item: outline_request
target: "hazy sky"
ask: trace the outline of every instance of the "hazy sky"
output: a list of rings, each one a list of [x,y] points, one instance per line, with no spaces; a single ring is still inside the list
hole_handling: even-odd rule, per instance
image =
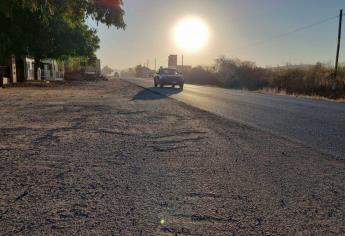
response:
[[[335,57],[338,22],[336,18],[308,29],[280,38],[271,40],[271,38],[310,24],[321,21],[327,18],[338,15],[341,8],[345,9],[345,0],[124,0],[124,8],[126,12],[125,20],[128,28],[124,31],[102,25],[97,26],[99,36],[101,40],[101,48],[97,53],[103,66],[107,65],[117,69],[124,69],[150,60],[150,67],[154,66],[153,60],[156,56],[158,65],[166,66],[168,54],[185,54],[185,64],[194,65],[207,65],[212,64],[215,58],[222,55],[253,61],[262,66],[290,63],[298,63],[333,62]],[[178,21],[188,15],[194,15],[204,20],[208,25],[211,34],[207,46],[198,52],[190,53],[181,51],[174,42],[171,32]],[[341,61],[345,61],[345,41],[344,39],[341,54]],[[250,46],[259,41],[264,41],[267,43]],[[96,26],[94,22],[90,22],[90,26]]]

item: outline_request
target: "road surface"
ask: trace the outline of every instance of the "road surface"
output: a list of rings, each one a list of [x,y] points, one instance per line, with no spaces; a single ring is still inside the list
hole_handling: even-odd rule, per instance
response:
[[[205,86],[189,85],[185,85],[183,92],[177,89],[167,88],[154,88],[152,79],[130,78],[125,78],[124,80],[138,85],[151,90],[155,92],[175,99],[206,111],[264,130],[269,131],[273,133],[301,143],[322,152],[335,156],[335,157],[345,159],[345,103],[340,103],[285,96],[277,96],[246,91],[225,89]]]
[[[4,89],[0,93],[0,235],[106,235],[137,236],[210,235],[215,236],[234,235],[238,236],[263,235],[345,235],[345,162],[323,154],[303,145],[207,112],[202,111],[121,80],[103,81],[78,81],[37,85]],[[188,95],[188,85],[184,96]]]

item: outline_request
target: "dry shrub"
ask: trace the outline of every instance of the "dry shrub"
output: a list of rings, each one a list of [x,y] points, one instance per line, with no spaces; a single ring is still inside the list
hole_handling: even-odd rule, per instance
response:
[[[198,66],[188,71],[184,72],[187,83],[198,84],[206,84],[229,88],[253,90],[271,89],[279,92],[283,91],[288,94],[295,94],[313,96],[318,96],[332,98],[345,98],[345,66],[340,66],[337,79],[335,92],[332,88],[334,81],[334,71],[331,67],[318,63],[313,66],[300,65],[279,67],[280,68],[264,68],[256,66],[253,62],[241,61],[237,59],[230,59],[223,57],[219,57],[216,61],[214,66],[210,67],[204,67]]]
[[[203,67],[201,66],[197,66],[199,67],[195,67],[188,71],[184,71],[183,73],[185,77],[187,83],[196,84],[209,85],[218,86],[222,86],[222,84],[218,77],[214,72],[212,68]]]

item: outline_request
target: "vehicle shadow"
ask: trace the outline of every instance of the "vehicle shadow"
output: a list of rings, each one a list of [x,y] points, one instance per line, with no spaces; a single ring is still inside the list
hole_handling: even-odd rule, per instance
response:
[[[178,88],[158,88],[152,87],[150,88],[141,90],[134,96],[133,96],[132,100],[154,100],[163,99],[172,95],[177,94],[182,92],[182,90]]]

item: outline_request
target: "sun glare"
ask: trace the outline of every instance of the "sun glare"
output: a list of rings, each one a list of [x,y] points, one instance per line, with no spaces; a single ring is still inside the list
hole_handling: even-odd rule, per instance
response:
[[[205,22],[199,18],[195,17],[188,17],[183,19],[176,25],[174,33],[175,40],[178,46],[182,49],[191,52],[195,52],[200,50],[205,47],[209,39],[209,30]]]

